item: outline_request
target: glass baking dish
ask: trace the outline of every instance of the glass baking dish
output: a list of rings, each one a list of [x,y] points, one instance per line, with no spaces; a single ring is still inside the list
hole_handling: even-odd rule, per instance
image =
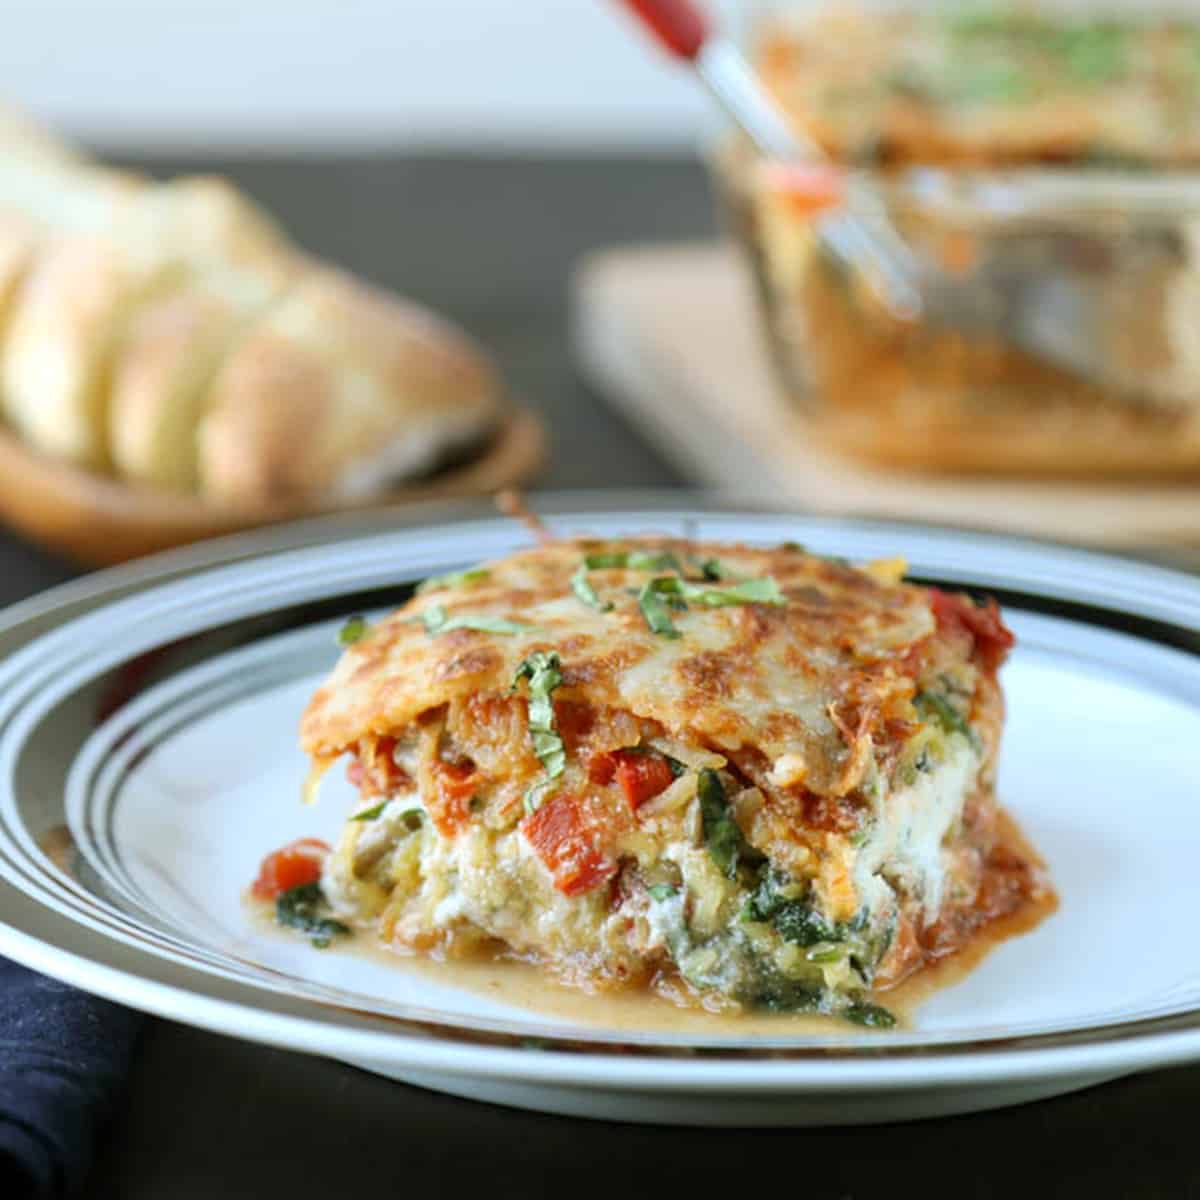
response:
[[[928,289],[930,319],[908,322],[889,317],[855,276],[835,263],[813,236],[813,223],[838,197],[837,172],[763,162],[746,145],[728,143],[714,156],[716,175],[756,278],[771,353],[784,390],[811,423],[814,434],[837,450],[882,463],[932,470],[1014,472],[1074,475],[1200,472],[1200,172],[1191,167],[1063,164],[896,163],[853,167],[915,253]]]

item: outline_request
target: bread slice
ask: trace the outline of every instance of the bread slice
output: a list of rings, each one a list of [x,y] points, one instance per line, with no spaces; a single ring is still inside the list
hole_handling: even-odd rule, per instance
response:
[[[0,411],[33,447],[78,464],[166,488],[198,490],[237,505],[368,494],[383,482],[420,475],[457,447],[482,437],[498,418],[499,390],[486,362],[464,336],[423,309],[300,258],[276,223],[223,179],[197,176],[163,183],[93,165],[21,121],[0,113]]]
[[[199,479],[201,490],[224,502],[241,505],[281,503],[304,497],[355,497],[432,469],[444,455],[484,436],[493,427],[500,409],[499,387],[487,363],[462,333],[424,310],[331,269],[310,264],[289,294],[246,335],[219,372],[199,436]]]
[[[136,209],[129,210],[114,227],[113,236],[133,256],[144,258],[172,257],[200,269],[229,270],[263,270],[273,274],[281,259],[294,253],[284,232],[269,215],[222,178],[211,176],[191,176],[177,178],[148,188]]]
[[[86,157],[75,148],[55,137],[35,122],[14,108],[6,106],[0,110],[0,156],[8,160],[17,159],[45,163],[54,163],[66,165],[80,165],[86,162]]]
[[[154,186],[97,171],[82,172],[71,212],[59,220],[87,228],[87,232],[49,237],[19,294],[3,349],[2,378],[5,414],[12,423],[35,447],[85,466],[102,470],[111,464],[109,397],[114,355],[143,308],[168,294],[193,270],[233,263],[262,264],[271,274],[287,243],[274,224],[224,182],[201,178]],[[176,320],[173,346],[190,345],[208,324],[201,318],[184,338]],[[194,364],[201,380],[212,374],[208,363]],[[139,346],[146,347],[144,329],[138,335]],[[187,395],[188,381],[178,383]]]
[[[38,240],[38,233],[34,223],[20,215],[0,212],[0,332],[3,329],[11,303],[30,263]]]
[[[197,431],[211,398],[211,385],[219,367],[252,322],[283,292],[292,269],[289,260],[272,269],[253,273],[219,270],[190,276],[177,287],[145,305],[130,321],[114,356],[109,407],[109,431],[113,465],[120,474],[137,481],[167,489],[194,491],[198,487]]]
[[[39,253],[18,295],[5,340],[2,377],[6,418],[34,447],[84,466],[100,469],[107,467],[107,367],[113,345],[126,320],[146,298],[170,283],[169,264],[135,265],[103,238],[77,237],[53,241]]]

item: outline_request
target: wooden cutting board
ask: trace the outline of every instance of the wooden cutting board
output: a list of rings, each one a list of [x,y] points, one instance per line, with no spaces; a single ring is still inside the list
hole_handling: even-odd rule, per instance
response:
[[[748,272],[733,247],[717,243],[617,248],[585,259],[573,280],[573,334],[578,362],[589,381],[614,401],[663,454],[699,482],[755,500],[794,505],[817,512],[881,516],[958,524],[1116,547],[1200,547],[1200,483],[1078,482],[912,474],[843,460],[813,446],[800,419],[787,406],[771,379]]]

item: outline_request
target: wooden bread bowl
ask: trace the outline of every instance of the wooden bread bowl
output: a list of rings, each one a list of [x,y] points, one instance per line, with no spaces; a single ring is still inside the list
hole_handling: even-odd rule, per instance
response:
[[[257,526],[335,511],[406,504],[418,501],[486,495],[527,480],[543,462],[546,440],[541,423],[525,409],[506,409],[493,435],[475,456],[395,488],[350,501],[313,500],[301,503],[236,506],[221,504],[194,494],[169,491],[115,479],[38,452],[6,427],[0,424],[0,518],[29,538],[87,566],[107,566],[172,547]]]

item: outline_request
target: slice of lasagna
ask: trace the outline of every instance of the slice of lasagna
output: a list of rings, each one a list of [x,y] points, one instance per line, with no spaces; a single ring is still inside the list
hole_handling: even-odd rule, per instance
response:
[[[427,581],[405,607],[372,627],[353,622],[342,634],[349,648],[302,718],[302,742],[319,773],[345,753],[361,796],[324,868],[321,886],[336,917],[398,948],[439,955],[498,954],[542,963],[568,983],[587,988],[654,987],[682,1002],[827,1012],[888,1024],[872,995],[961,946],[982,926],[1049,894],[1039,865],[1005,824],[994,800],[994,773],[1004,714],[997,670],[1013,641],[994,604],[903,583],[901,561],[876,562],[861,570],[790,545],[769,549],[658,539],[555,541],[451,577]]]

